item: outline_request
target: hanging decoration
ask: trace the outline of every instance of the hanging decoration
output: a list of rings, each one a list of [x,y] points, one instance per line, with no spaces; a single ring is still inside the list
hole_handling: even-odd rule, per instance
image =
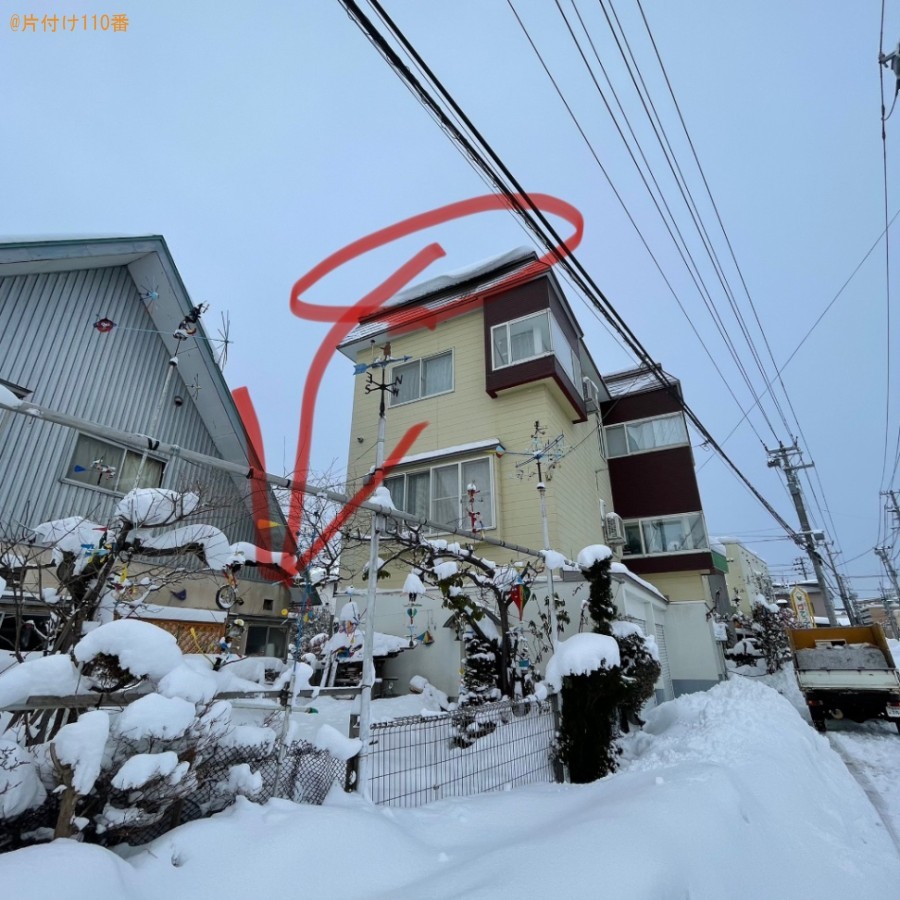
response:
[[[199,304],[194,306],[191,310],[182,320],[178,327],[173,334],[173,337],[180,341],[186,340],[197,333],[200,318],[209,306],[206,304]]]
[[[139,293],[140,298],[146,303],[149,309],[159,298],[158,287],[143,286]]]
[[[107,317],[102,317],[93,322],[93,327],[99,332],[105,334],[110,332],[117,325],[114,321]]]

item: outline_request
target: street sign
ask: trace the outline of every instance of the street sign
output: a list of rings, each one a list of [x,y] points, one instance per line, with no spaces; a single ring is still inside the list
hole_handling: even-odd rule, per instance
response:
[[[801,627],[808,628],[815,627],[814,611],[812,603],[808,593],[802,587],[794,586],[790,593],[790,599],[794,614]]]

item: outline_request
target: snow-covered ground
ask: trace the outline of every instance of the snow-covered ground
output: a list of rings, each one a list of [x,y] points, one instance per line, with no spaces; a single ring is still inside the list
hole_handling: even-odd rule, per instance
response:
[[[846,726],[823,737],[811,729],[789,672],[769,679],[736,677],[708,692],[681,697],[650,712],[645,730],[627,737],[620,772],[591,785],[537,785],[503,793],[442,801],[416,810],[367,806],[359,797],[333,793],[322,808],[275,800],[261,807],[245,800],[211,819],[186,824],[143,848],[119,853],[66,840],[0,855],[0,883],[4,897],[100,900],[271,895],[460,898],[613,897],[628,900],[724,900],[786,898],[893,900],[900,895],[900,854],[881,816],[900,812],[900,736],[888,725]],[[879,812],[834,748],[858,765],[870,790],[881,790]],[[335,723],[345,713],[331,701],[303,719]],[[407,712],[423,698],[390,699],[390,714]]]

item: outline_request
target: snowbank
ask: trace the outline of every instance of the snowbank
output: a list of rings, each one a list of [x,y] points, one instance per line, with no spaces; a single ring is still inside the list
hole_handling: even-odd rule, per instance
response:
[[[626,739],[621,771],[590,785],[536,785],[505,792],[445,800],[419,809],[371,807],[356,797],[333,792],[322,808],[274,800],[262,806],[243,800],[211,819],[188,823],[123,860],[110,851],[68,840],[0,855],[0,883],[15,900],[41,900],[65,894],[66,900],[171,900],[175,897],[211,897],[220,894],[255,896],[264,884],[278,894],[292,881],[271,880],[301,848],[315,842],[315,865],[303,867],[303,894],[328,897],[344,889],[338,882],[352,856],[354,898],[427,897],[431,900],[515,900],[554,897],[616,897],[639,900],[689,897],[693,900],[785,900],[789,898],[895,900],[900,876],[898,853],[876,812],[825,738],[817,734],[777,692],[753,680],[735,678],[704,693],[687,695],[649,712],[647,729]]]

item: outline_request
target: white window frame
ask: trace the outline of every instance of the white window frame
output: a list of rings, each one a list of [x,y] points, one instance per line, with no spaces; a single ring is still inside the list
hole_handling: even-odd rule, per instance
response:
[[[105,439],[78,432],[74,443],[69,454],[67,467],[62,479],[66,483],[122,497],[132,489],[132,485],[122,486],[119,481],[124,469],[124,463],[128,455],[140,458],[142,453]],[[108,460],[103,457],[105,463],[116,468],[116,478],[107,482],[92,483],[73,478],[71,474],[75,465],[83,465],[84,461],[75,459],[78,449],[79,441],[81,437],[103,444],[119,453],[117,461]],[[138,485],[145,487],[161,487],[165,479],[166,459],[147,453],[147,461],[160,466],[160,476],[158,485]]]
[[[677,412],[619,423],[604,426],[604,439],[607,459],[653,452],[680,446],[689,446],[691,437],[688,433],[687,425],[682,412]],[[676,418],[680,419],[684,428],[685,439],[680,441],[656,445],[650,448],[634,450],[630,449],[628,434],[628,427],[642,425],[646,423]],[[625,453],[609,453],[610,445],[608,435],[610,429],[622,428],[625,439]]]
[[[681,555],[695,553],[710,552],[710,542],[704,514],[700,511],[693,511],[674,515],[654,516],[627,519],[623,520],[623,526],[626,531],[626,541],[623,551],[623,556],[636,557],[672,555]],[[702,547],[677,550],[670,550],[666,549],[648,552],[644,532],[645,524],[661,521],[666,522],[684,521],[698,517],[702,525],[704,539],[706,546]],[[633,553],[628,550],[627,531],[631,527],[638,527],[641,544],[641,553]],[[693,530],[688,522],[685,529],[689,533]]]
[[[552,313],[550,309],[546,308],[530,314],[506,321],[491,327],[491,342],[492,370],[498,370],[548,356],[555,355],[553,344],[553,330],[551,322]],[[509,333],[509,327],[514,324],[543,315],[547,318],[547,327],[550,349],[543,352],[518,359],[512,361],[512,345]],[[510,358],[510,362],[498,364],[496,359],[494,335],[498,329],[505,329],[506,335],[506,342]]]
[[[398,400],[396,395],[391,394],[389,405],[392,408],[411,404],[420,400],[452,393],[455,389],[455,350],[451,348],[392,367],[390,374],[391,381],[395,378],[399,369],[409,367],[418,364],[418,381],[420,393],[417,397],[407,400]],[[424,366],[426,362],[444,356],[449,356],[451,367],[450,377],[451,385],[449,389],[427,394],[421,393],[424,382]]]
[[[435,487],[435,470],[456,465],[458,472],[458,481],[460,494],[458,526],[459,530],[468,530],[469,520],[466,511],[466,484],[462,476],[462,467],[468,464],[487,461],[490,482],[490,525],[486,525],[483,530],[488,531],[497,529],[497,513],[496,480],[494,469],[493,457],[488,455],[457,459],[439,459],[427,467],[419,467],[401,472],[392,472],[385,478],[385,485],[391,480],[400,477],[404,478],[404,494],[402,503],[392,497],[397,510],[406,511],[407,477],[429,473],[428,510],[427,518],[434,521]],[[431,534],[448,533],[438,530],[432,530]],[[483,520],[485,510],[481,510]]]

